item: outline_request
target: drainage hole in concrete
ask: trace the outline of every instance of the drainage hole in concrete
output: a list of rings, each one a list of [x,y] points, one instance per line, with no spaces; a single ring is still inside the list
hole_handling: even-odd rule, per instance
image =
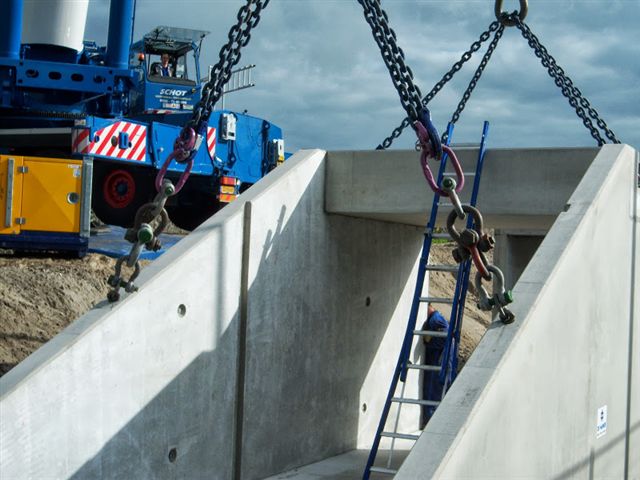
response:
[[[180,304],[178,307],[177,311],[179,316],[181,317],[185,316],[186,312],[186,307],[184,304]]]
[[[370,297],[366,297],[365,304],[366,306],[370,306],[371,302],[371,298]]]
[[[175,448],[171,448],[168,455],[168,458],[171,463],[173,463],[176,461],[177,457],[177,449]]]
[[[365,403],[363,403],[361,409],[364,414],[367,410],[367,404]]]

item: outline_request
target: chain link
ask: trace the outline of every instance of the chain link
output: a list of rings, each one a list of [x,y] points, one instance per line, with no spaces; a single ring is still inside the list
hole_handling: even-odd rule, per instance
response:
[[[394,85],[400,97],[400,101],[409,118],[414,122],[422,119],[421,93],[418,87],[413,83],[413,72],[406,64],[403,50],[396,43],[397,38],[393,29],[389,26],[387,13],[382,9],[378,0],[358,0],[364,11],[365,19],[370,26],[375,40],[379,47],[384,61],[390,73]]]
[[[428,108],[422,105],[421,92],[413,80],[413,72],[406,64],[403,50],[397,44],[397,38],[395,32],[389,25],[387,13],[381,7],[380,0],[358,0],[364,11],[364,16],[371,29],[374,39],[378,45],[383,59],[398,93],[402,105],[417,133],[418,124],[422,124],[426,130],[428,138],[427,142],[420,142],[420,146],[429,157],[441,159],[443,154],[443,149],[440,137],[431,119],[431,115]]]
[[[463,95],[463,96],[451,118],[450,123],[455,124],[459,119],[471,95],[482,75],[496,47],[504,32],[504,25],[500,25],[496,31],[493,38],[488,47],[468,86]]]
[[[620,143],[615,134],[600,117],[596,110],[592,107],[589,101],[583,96],[581,91],[574,85],[572,81],[540,42],[536,35],[532,32],[528,25],[520,20],[517,15],[511,14],[510,17],[523,36],[527,41],[530,47],[534,49],[535,54],[540,60],[542,65],[546,68],[549,75],[553,78],[555,83],[561,90],[563,94],[568,100],[570,105],[575,109],[576,113],[598,144],[600,146],[606,143],[599,131],[593,124],[593,119],[599,128],[604,131],[606,137],[614,143]]]
[[[501,26],[500,22],[494,21],[489,25],[488,29],[481,34],[478,40],[472,43],[468,50],[461,55],[460,60],[453,64],[450,70],[435,84],[431,90],[422,100],[422,105],[426,108],[428,104],[436,95],[453,77],[472,56],[476,52],[481,48],[482,44],[490,38],[492,33],[498,30]],[[395,139],[401,135],[405,128],[411,124],[411,119],[408,117],[403,120],[401,124],[393,130],[389,137],[388,137],[375,148],[379,150],[389,148]]]
[[[191,119],[188,124],[192,128],[197,131],[198,126],[209,118],[214,106],[220,98],[225,84],[229,81],[233,67],[238,64],[241,57],[241,49],[249,43],[252,29],[259,24],[261,11],[269,4],[270,0],[247,0],[246,4],[240,9],[237,15],[237,22],[230,30],[228,34],[228,41],[221,49],[219,53],[219,61],[213,66],[210,79],[203,87],[200,101],[196,105]]]

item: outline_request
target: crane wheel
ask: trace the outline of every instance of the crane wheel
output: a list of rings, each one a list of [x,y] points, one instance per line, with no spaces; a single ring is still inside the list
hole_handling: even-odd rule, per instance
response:
[[[108,224],[129,227],[133,225],[135,215],[139,207],[151,200],[153,196],[153,177],[130,168],[125,170],[119,166],[109,165],[101,165],[95,164],[94,169],[92,196],[92,206],[95,213],[101,221]]]

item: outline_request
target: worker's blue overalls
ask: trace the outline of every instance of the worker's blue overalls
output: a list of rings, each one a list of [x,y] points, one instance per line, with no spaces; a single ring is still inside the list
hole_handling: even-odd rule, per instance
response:
[[[424,372],[422,390],[422,399],[427,400],[440,401],[442,397],[443,385],[440,381],[438,372],[427,372]],[[424,365],[442,365],[442,358],[446,342],[446,338],[436,337],[429,337],[429,341],[425,341]],[[422,326],[422,330],[441,331],[447,331],[449,324],[439,311],[434,311],[427,319]],[[436,406],[422,406],[420,426],[424,428],[436,410]]]

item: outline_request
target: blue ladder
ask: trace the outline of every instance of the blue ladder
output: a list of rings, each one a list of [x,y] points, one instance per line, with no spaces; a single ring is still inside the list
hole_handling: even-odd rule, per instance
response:
[[[391,467],[394,446],[397,439],[417,441],[420,435],[397,432],[402,404],[410,404],[437,408],[440,401],[404,398],[408,370],[428,372],[439,372],[439,381],[443,386],[442,397],[444,397],[449,387],[456,377],[458,364],[458,354],[464,309],[470,274],[471,260],[469,259],[457,265],[430,265],[428,261],[433,238],[450,238],[448,234],[434,233],[438,209],[441,205],[440,196],[436,193],[434,197],[429,221],[426,228],[410,315],[399,357],[394,373],[373,444],[370,452],[363,476],[363,480],[368,480],[372,472],[393,476],[398,472]],[[413,364],[409,361],[414,337],[426,336],[446,338],[441,365],[423,365]],[[437,331],[417,330],[416,325],[420,305],[426,303],[446,303],[452,305],[448,332]],[[455,292],[452,298],[426,297],[422,296],[426,271],[457,272]],[[489,123],[484,121],[483,129],[470,202],[471,206],[476,206],[486,147]],[[382,437],[391,438],[391,447],[386,467],[374,466],[374,464]],[[393,403],[399,405],[393,431],[384,430]],[[445,154],[441,161],[436,183],[440,186],[446,172],[447,157]],[[447,145],[453,135],[453,125],[449,124],[447,131]],[[396,398],[395,394],[399,380],[402,384],[400,396]],[[473,228],[473,220],[469,214],[466,228]]]

